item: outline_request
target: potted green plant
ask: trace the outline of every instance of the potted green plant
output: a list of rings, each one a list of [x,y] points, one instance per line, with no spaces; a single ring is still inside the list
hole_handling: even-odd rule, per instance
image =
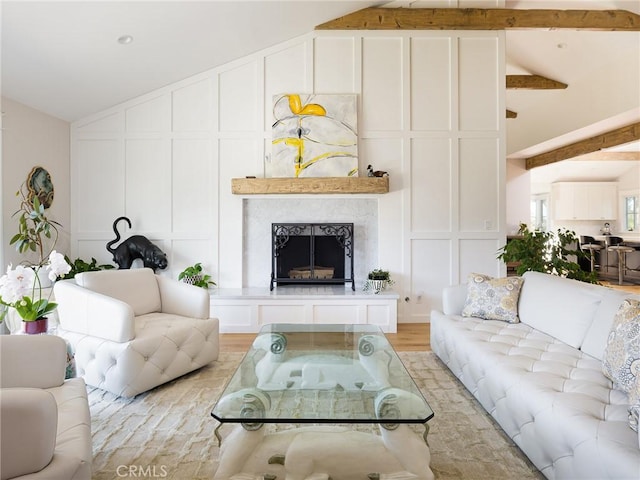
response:
[[[364,285],[364,291],[371,291],[376,294],[380,293],[380,292],[385,290],[389,285],[393,285],[395,283],[391,278],[389,271],[383,270],[378,268],[373,270],[368,273],[367,279]]]
[[[76,274],[84,272],[104,270],[116,268],[112,265],[108,264],[97,264],[97,260],[92,257],[91,262],[87,262],[81,258],[77,258],[72,262],[69,257],[65,255],[65,261],[71,266],[71,270],[63,277],[66,279],[74,278]]]
[[[52,288],[47,296],[43,295],[44,281],[54,282],[57,278],[69,272],[71,267],[65,260],[64,256],[55,250],[58,234],[57,228],[59,224],[48,217],[37,195],[30,195],[24,191],[25,185],[15,194],[21,197],[20,206],[13,216],[18,218],[18,233],[11,238],[10,242],[21,254],[29,251],[37,253],[37,262],[26,261],[14,268],[10,264],[5,274],[0,279],[0,305],[14,308],[22,319],[25,333],[42,333],[47,331],[47,314],[55,310],[58,304],[50,301]]]
[[[581,250],[575,232],[565,229],[559,229],[555,232],[545,231],[530,231],[526,224],[521,224],[516,238],[512,239],[498,251],[498,257],[507,263],[516,262],[516,274],[521,275],[527,271],[535,271],[557,275],[589,283],[598,283],[597,272],[584,271],[578,263],[580,258],[587,258],[585,253]]]
[[[217,284],[211,280],[211,276],[203,272],[203,269],[201,263],[197,263],[184,269],[178,276],[178,280],[182,281],[186,283],[207,289],[211,286],[215,286]]]

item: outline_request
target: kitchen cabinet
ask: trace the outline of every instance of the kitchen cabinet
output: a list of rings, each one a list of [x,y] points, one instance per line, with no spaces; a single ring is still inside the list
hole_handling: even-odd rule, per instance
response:
[[[551,195],[553,217],[557,220],[617,220],[617,184],[613,182],[557,182],[552,184]]]

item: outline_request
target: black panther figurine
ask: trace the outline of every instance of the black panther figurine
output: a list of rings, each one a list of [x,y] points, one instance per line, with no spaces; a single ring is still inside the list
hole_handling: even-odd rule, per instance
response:
[[[115,248],[110,247],[119,241],[121,237],[117,229],[117,223],[121,220],[125,220],[131,229],[131,220],[123,216],[117,218],[113,223],[113,229],[116,236],[114,240],[107,243],[106,248],[113,255],[113,259],[120,269],[129,269],[135,259],[142,259],[144,266],[154,270],[161,269],[165,269],[168,265],[166,254],[144,236],[140,235],[134,235],[123,241],[120,245]]]

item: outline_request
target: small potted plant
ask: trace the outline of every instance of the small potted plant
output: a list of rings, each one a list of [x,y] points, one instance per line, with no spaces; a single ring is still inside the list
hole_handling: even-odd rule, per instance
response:
[[[374,269],[368,273],[367,279],[364,286],[364,291],[371,291],[376,294],[380,293],[380,292],[385,290],[389,285],[393,285],[394,281],[391,279],[389,271],[384,270],[380,269]]]
[[[203,269],[201,263],[197,263],[184,269],[178,276],[178,280],[188,284],[194,285],[199,287],[207,289],[211,286],[215,286],[217,284],[211,280],[211,276],[203,272]]]

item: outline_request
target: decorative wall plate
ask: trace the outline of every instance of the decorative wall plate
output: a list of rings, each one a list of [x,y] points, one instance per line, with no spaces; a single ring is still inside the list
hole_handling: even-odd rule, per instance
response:
[[[37,196],[40,202],[44,207],[45,209],[50,207],[53,201],[54,195],[54,189],[50,174],[47,170],[40,166],[36,166],[30,172],[27,179],[27,186],[29,194],[28,199],[32,204],[34,196]]]

